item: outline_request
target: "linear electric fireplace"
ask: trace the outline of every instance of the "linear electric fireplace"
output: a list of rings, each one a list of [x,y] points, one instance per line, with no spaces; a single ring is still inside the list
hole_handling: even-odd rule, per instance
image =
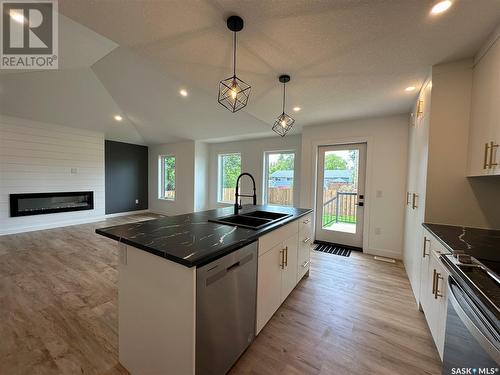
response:
[[[10,211],[12,217],[64,212],[86,210],[91,210],[94,208],[93,191],[86,191],[84,192],[66,192],[44,193],[36,193],[10,194]]]

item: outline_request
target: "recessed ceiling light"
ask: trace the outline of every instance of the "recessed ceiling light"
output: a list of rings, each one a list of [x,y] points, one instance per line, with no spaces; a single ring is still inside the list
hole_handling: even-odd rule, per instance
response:
[[[301,110],[301,109],[302,108],[297,106],[292,109],[296,112],[297,112]]]
[[[437,3],[433,6],[430,13],[434,15],[442,13],[449,9],[452,5],[452,1],[450,0],[445,0]]]
[[[122,121],[123,120],[122,116],[118,115],[115,115],[114,118],[116,121]]]
[[[19,23],[24,23],[25,19],[22,13],[19,12],[15,10],[10,10],[9,14],[11,18],[15,21]]]
[[[405,90],[405,91],[410,92],[415,90],[417,88],[414,86],[408,86],[410,87],[406,87]]]
[[[188,94],[187,90],[183,89],[182,88],[179,92],[181,96],[186,97],[188,96]]]

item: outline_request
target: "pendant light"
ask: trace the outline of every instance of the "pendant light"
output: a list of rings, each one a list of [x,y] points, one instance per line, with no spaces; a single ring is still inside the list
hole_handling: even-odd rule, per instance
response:
[[[283,83],[283,100],[282,113],[276,119],[272,128],[272,130],[278,134],[283,137],[291,130],[295,121],[292,117],[285,113],[285,98],[286,100],[285,91],[285,84],[290,81],[290,75],[281,75],[279,78],[279,82]]]
[[[240,79],[236,76],[236,33],[242,30],[244,25],[244,22],[242,18],[238,16],[230,16],[227,20],[227,26],[229,30],[233,32],[233,76],[220,81],[219,85],[218,102],[233,113],[238,111],[246,106],[249,98],[251,86]]]

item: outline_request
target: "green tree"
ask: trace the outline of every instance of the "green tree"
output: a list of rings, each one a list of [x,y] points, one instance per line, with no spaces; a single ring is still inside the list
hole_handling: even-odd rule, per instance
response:
[[[241,158],[240,154],[227,154],[222,157],[223,183],[223,188],[236,188],[236,181],[241,172]]]
[[[165,186],[167,191],[170,191],[175,190],[175,158],[174,156],[170,156],[165,158],[165,165],[164,163],[165,169]]]
[[[325,163],[324,161],[325,168],[323,169],[328,170],[343,170],[348,169],[347,163],[344,159],[337,155],[333,154],[327,154],[325,157]]]
[[[284,170],[294,170],[294,154],[288,153],[290,154],[280,154],[277,160],[269,165],[269,174],[271,174],[277,171]]]

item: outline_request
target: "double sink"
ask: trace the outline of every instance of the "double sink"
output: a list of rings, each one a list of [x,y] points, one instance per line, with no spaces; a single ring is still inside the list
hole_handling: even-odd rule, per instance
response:
[[[291,214],[280,213],[274,212],[257,210],[250,212],[234,215],[210,219],[208,221],[221,224],[230,225],[257,230],[272,225],[277,222],[293,215]]]

